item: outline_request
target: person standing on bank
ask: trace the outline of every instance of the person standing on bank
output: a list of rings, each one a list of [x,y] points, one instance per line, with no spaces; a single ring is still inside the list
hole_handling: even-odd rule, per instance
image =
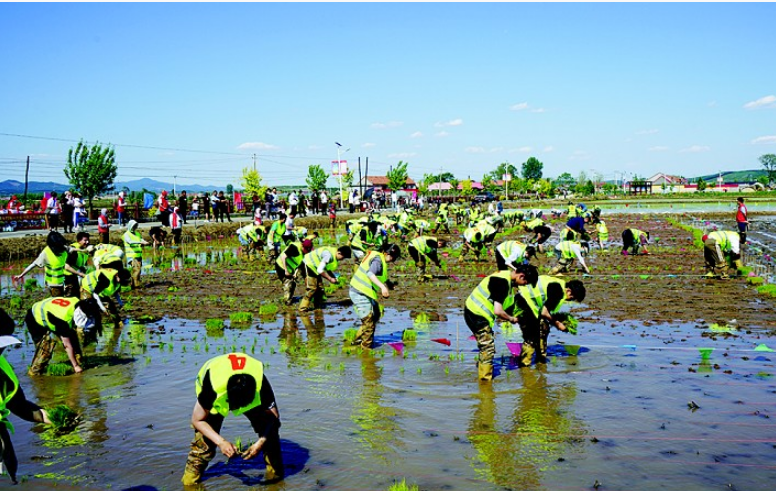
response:
[[[100,213],[97,224],[98,228],[98,232],[100,236],[100,240],[102,244],[108,244],[110,239],[109,238],[109,229],[111,225],[107,213],[107,209],[103,208]]]
[[[209,463],[215,456],[217,447],[227,458],[235,457],[239,453],[236,445],[226,439],[220,434],[223,421],[230,411],[235,415],[244,414],[259,437],[257,441],[240,454],[246,461],[263,452],[266,465],[264,481],[275,481],[283,478],[284,472],[279,435],[280,417],[273,390],[264,373],[262,362],[243,353],[229,353],[212,358],[206,362],[199,371],[196,382],[196,402],[190,419],[195,432],[182,479],[184,486],[198,485]]]
[[[186,224],[187,217],[189,205],[188,207],[188,198],[186,190],[183,190],[178,198],[177,204],[178,210],[181,216],[182,222],[184,224]]]

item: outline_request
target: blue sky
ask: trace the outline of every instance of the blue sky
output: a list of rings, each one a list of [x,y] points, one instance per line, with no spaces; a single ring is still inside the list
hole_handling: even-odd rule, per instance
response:
[[[252,165],[256,153],[260,173],[269,185],[303,183],[309,164],[332,165],[339,141],[351,166],[369,157],[369,174],[384,174],[389,166],[405,160],[414,179],[442,170],[477,179],[504,161],[519,165],[533,155],[544,163],[544,176],[598,174],[609,180],[627,173],[648,177],[658,171],[690,177],[724,170],[759,169],[758,156],[776,152],[776,4],[502,4],[401,3],[223,4],[0,4],[0,166],[3,178],[23,180],[25,157],[31,156],[30,179],[66,182],[62,170],[68,151],[79,140],[116,144],[120,181],[146,177],[182,184],[238,184],[242,168]]]

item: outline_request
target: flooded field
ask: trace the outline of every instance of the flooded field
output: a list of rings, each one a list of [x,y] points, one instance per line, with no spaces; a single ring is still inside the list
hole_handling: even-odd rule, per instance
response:
[[[476,344],[462,318],[462,302],[484,275],[495,271],[492,256],[485,262],[458,262],[455,247],[449,248],[444,277],[420,286],[407,259],[389,269],[401,283],[386,301],[386,317],[377,327],[378,348],[369,354],[343,350],[344,331],[358,324],[344,288],[330,292],[327,309],[305,316],[280,306],[281,288],[266,264],[244,259],[231,241],[215,244],[208,250],[161,256],[147,265],[144,290],[127,295],[126,320],[120,331],[107,329],[99,344],[87,352],[87,370],[79,376],[29,378],[24,372],[34,350],[21,325],[17,331],[26,344],[6,351],[28,397],[46,406],[64,403],[83,413],[83,421],[71,435],[56,435],[13,417],[22,489],[177,490],[193,432],[188,424],[195,399],[194,380],[201,364],[218,353],[245,352],[262,360],[279,404],[286,479],[278,484],[263,485],[263,460],[227,462],[219,453],[207,471],[204,489],[379,490],[405,478],[423,490],[625,490],[771,490],[776,476],[776,432],[770,419],[776,412],[775,350],[776,302],[742,280],[716,281],[703,278],[703,257],[690,232],[675,226],[659,215],[606,216],[613,243],[625,227],[652,231],[651,256],[622,257],[616,244],[587,258],[592,275],[579,275],[589,290],[585,303],[571,308],[580,321],[578,337],[553,331],[550,338],[552,356],[548,365],[517,369],[505,342],[519,340],[519,329],[498,329],[496,377],[491,385],[476,382]],[[41,291],[21,291],[5,277],[2,303],[20,321],[23,308],[42,296]],[[245,417],[228,417],[224,425],[224,436],[249,441],[256,437]],[[229,314],[240,311],[252,312],[251,323],[230,322]],[[206,319],[224,319],[225,330],[206,330]],[[399,344],[406,329],[416,330],[418,339]],[[554,262],[543,256],[539,263],[544,269]],[[340,271],[349,277],[351,262]]]

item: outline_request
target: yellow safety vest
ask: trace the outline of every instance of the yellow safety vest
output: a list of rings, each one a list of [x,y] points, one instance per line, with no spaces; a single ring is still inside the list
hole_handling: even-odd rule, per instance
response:
[[[216,398],[210,412],[212,414],[219,414],[225,418],[229,412],[227,385],[230,376],[238,374],[246,374],[252,376],[256,381],[256,392],[253,401],[245,406],[231,411],[235,415],[240,415],[261,404],[260,393],[263,380],[263,363],[243,353],[230,353],[215,357],[205,363],[198,373],[196,384],[196,393],[198,397],[202,390],[202,384],[206,374],[210,371],[210,381],[212,388],[216,394]]]
[[[566,240],[558,243],[556,247],[560,252],[562,258],[568,259],[572,259],[576,258],[576,254],[573,248],[576,243],[570,240]]]
[[[717,244],[723,252],[727,252],[731,250],[732,246],[730,236],[734,235],[738,238],[738,234],[736,232],[724,231],[716,231],[708,234],[708,238],[713,238]]]
[[[89,258],[89,254],[86,250],[81,248],[81,245],[77,242],[71,244],[71,247],[76,250],[71,252],[77,253],[77,256],[75,268],[80,270],[86,267]],[[64,269],[64,273],[67,277],[74,274],[69,271]]]
[[[286,231],[286,226],[284,221],[277,221],[271,226],[268,237],[268,241],[272,243],[279,242],[278,237],[282,237]]]
[[[368,277],[369,267],[372,260],[376,257],[380,257],[382,268],[382,272],[377,278],[384,284],[387,280],[387,264],[385,260],[385,255],[375,251],[371,251],[362,261],[355,273],[350,283],[350,286],[370,298],[376,301],[378,288]]]
[[[464,237],[468,242],[473,243],[480,243],[483,239],[482,231],[475,227],[473,228],[467,228],[464,232]]]
[[[508,294],[502,306],[505,311],[514,304],[514,300],[511,276],[511,271],[502,271],[491,275],[483,279],[466,300],[465,305],[471,312],[482,317],[486,318],[491,326],[494,324],[496,317],[494,312],[495,308],[494,303],[491,298],[491,293],[489,290],[489,282],[492,277],[498,277],[506,280],[509,286]]]
[[[116,278],[118,271],[108,268],[93,271],[87,274],[83,279],[81,283],[81,289],[92,295],[100,277],[101,274],[108,278],[109,282],[109,286],[100,293],[100,296],[107,297],[113,296],[120,289],[120,285]]]
[[[526,229],[531,230],[539,226],[543,226],[544,225],[544,221],[543,220],[539,218],[535,218],[525,223],[525,225]]]
[[[642,236],[646,236],[645,232],[642,231],[637,229],[630,229],[632,233],[635,243],[638,244],[641,242],[641,238]]]
[[[525,259],[525,254],[526,246],[518,241],[512,240],[507,240],[498,245],[496,248],[501,254],[504,259],[508,258],[512,255],[513,251],[518,250],[517,260],[521,261]]]
[[[329,251],[333,259],[326,266],[324,270],[334,272],[337,268],[338,264],[336,255],[337,253],[337,249],[330,246],[325,246],[314,250],[309,253],[305,254],[303,261],[309,268],[311,270],[317,274],[318,269],[323,259],[321,254],[325,251]]]
[[[289,244],[283,251],[286,255],[285,265],[290,275],[301,265],[304,256],[302,250],[302,246],[301,242],[297,241]],[[289,254],[289,249],[292,245],[296,247],[297,251],[297,255],[293,256]],[[276,259],[276,264],[282,268],[280,258]]]
[[[258,242],[258,234],[255,226],[251,224],[238,229],[238,235],[245,240],[249,240],[254,242]]]
[[[34,303],[31,309],[35,320],[38,324],[52,331],[52,332],[57,328],[49,322],[47,314],[51,314],[56,318],[68,323],[72,323],[75,307],[80,299],[73,297],[68,298],[64,297],[53,297]]]
[[[19,381],[12,368],[4,356],[0,355],[0,371],[4,372],[11,382],[11,387],[4,386],[0,386],[0,424],[5,426],[9,433],[14,433],[14,426],[8,418],[10,411],[7,407],[7,405],[16,393],[19,387]]]
[[[123,265],[123,258],[124,254],[121,248],[118,246],[110,244],[105,244],[103,245],[99,245],[95,251],[94,256],[95,261],[102,265],[111,263],[115,261],[121,261]]]
[[[142,259],[142,238],[140,234],[128,230],[123,234],[123,239],[125,250],[125,254],[128,260],[138,259]]]
[[[604,221],[600,222],[596,224],[596,229],[598,233],[599,237],[602,241],[608,240],[608,228]]]
[[[44,268],[45,274],[45,281],[48,286],[59,286],[64,285],[64,278],[65,266],[67,258],[67,250],[58,255],[53,253],[53,252],[48,246],[44,250],[47,258],[47,262]]]
[[[420,254],[428,255],[430,252],[436,250],[428,245],[428,241],[437,242],[437,238],[428,236],[422,236],[412,240],[409,245],[416,249]]]
[[[565,301],[565,286],[566,282],[557,278],[545,275],[541,275],[535,287],[528,285],[518,286],[519,292],[531,309],[536,317],[539,318],[542,309],[547,299],[547,289],[550,283],[559,283],[563,289],[564,293],[560,301],[555,309],[551,313],[557,312]]]

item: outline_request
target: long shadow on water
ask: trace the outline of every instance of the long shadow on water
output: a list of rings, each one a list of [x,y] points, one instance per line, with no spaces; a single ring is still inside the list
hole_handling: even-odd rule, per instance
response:
[[[240,458],[234,458],[224,462],[219,462],[209,467],[206,471],[203,477],[203,482],[211,478],[223,475],[229,475],[238,479],[246,486],[254,486],[262,483],[263,475],[249,475],[245,473],[246,470],[265,469],[265,464],[263,458],[263,453],[256,457],[247,461]],[[283,466],[286,479],[287,478],[298,473],[302,470],[309,459],[309,450],[289,440],[280,439],[283,462]]]

